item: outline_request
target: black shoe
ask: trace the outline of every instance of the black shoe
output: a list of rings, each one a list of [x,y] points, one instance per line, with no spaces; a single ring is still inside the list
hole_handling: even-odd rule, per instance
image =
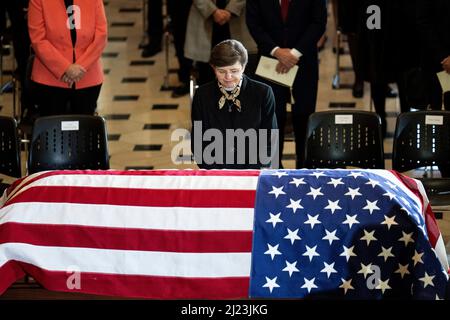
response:
[[[389,98],[396,98],[398,95],[397,91],[388,85],[386,89],[386,97]]]
[[[189,85],[185,84],[183,84],[176,87],[174,88],[171,95],[172,98],[176,98],[181,97],[187,94],[189,94],[190,90]]]
[[[362,98],[364,95],[364,83],[362,82],[358,82],[353,85],[352,92],[354,98]]]
[[[152,43],[151,43],[144,47],[142,52],[141,57],[145,58],[150,57],[151,57],[162,51],[161,45],[156,45]]]

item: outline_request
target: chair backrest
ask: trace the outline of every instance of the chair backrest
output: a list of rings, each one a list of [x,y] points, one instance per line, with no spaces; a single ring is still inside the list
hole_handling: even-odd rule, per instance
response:
[[[13,177],[21,178],[21,170],[20,149],[18,132],[17,123],[14,118],[8,117],[0,116],[0,173]]]
[[[98,116],[82,115],[66,115],[62,116],[52,116],[39,118],[35,121],[32,134],[28,163],[28,174],[40,171],[67,169],[109,169],[109,159],[105,121],[102,117]]]
[[[393,154],[392,163],[393,169],[402,172],[428,166],[438,166],[442,169],[450,170],[450,111],[418,111],[402,113],[397,119],[393,145]]]
[[[368,169],[373,168],[384,169],[384,158],[383,143],[381,129],[381,119],[376,113],[364,111],[326,111],[313,113],[308,120],[305,148],[305,168],[336,168],[355,167]]]

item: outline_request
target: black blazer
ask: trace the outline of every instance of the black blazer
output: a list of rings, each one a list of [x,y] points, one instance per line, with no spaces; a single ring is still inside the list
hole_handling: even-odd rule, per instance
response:
[[[259,156],[257,163],[250,163],[249,147],[248,140],[245,147],[246,153],[246,159],[244,164],[237,164],[236,154],[235,150],[227,150],[224,146],[223,153],[223,163],[207,164],[201,159],[201,155],[195,152],[196,143],[201,142],[205,131],[209,129],[218,129],[221,133],[225,144],[226,129],[242,129],[245,131],[249,129],[277,129],[277,123],[275,113],[275,99],[271,87],[265,84],[251,79],[244,75],[239,96],[238,95],[241,105],[241,112],[239,112],[231,102],[227,101],[223,108],[219,109],[218,103],[222,95],[218,87],[217,81],[210,82],[199,87],[196,91],[193,100],[191,118],[192,122],[191,139],[191,148],[195,159],[199,167],[205,169],[258,169],[269,166],[270,164],[262,164],[259,160]],[[234,160],[234,164],[226,164],[226,153],[230,153]],[[202,127],[201,132],[197,131],[193,121],[202,121]],[[203,141],[201,148],[197,148],[202,151],[213,142],[207,141]],[[268,143],[268,149],[263,151],[270,153],[270,143]],[[270,141],[270,134],[267,139]]]
[[[305,57],[317,55],[317,42],[325,32],[327,17],[326,4],[326,0],[291,0],[287,20],[284,24],[281,15],[280,0],[247,0],[246,6],[246,20],[248,28],[257,45],[260,54],[269,56],[273,48],[277,46],[286,48],[294,48],[301,52]]]

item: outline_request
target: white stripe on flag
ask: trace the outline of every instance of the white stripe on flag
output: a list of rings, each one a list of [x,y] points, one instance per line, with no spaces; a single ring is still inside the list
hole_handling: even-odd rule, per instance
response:
[[[100,187],[123,188],[156,189],[184,189],[197,190],[201,189],[240,190],[255,190],[257,184],[258,176],[166,176],[158,175],[152,176],[130,175],[91,175],[87,174],[79,175],[80,174],[66,175],[62,174],[44,177],[32,183],[33,186],[67,186]]]
[[[121,175],[98,175],[80,174],[66,175],[63,174],[59,175],[53,175],[39,179],[20,189],[16,188],[17,192],[9,196],[8,200],[12,199],[23,192],[33,187],[42,186],[64,186],[87,187],[121,188],[134,189],[145,189],[204,190],[256,190],[258,178],[258,176],[157,176]],[[33,175],[26,179],[33,178],[37,176]],[[23,185],[25,181],[20,184]]]
[[[110,274],[139,275],[176,277],[198,277],[202,278],[223,277],[249,277],[251,253],[182,253],[117,250],[111,250],[84,248],[52,247],[37,246],[20,243],[8,243],[1,245],[0,267],[10,260],[15,260],[25,262],[46,270],[67,272],[76,268],[81,272],[86,272]]]
[[[253,208],[198,208],[176,207],[154,207],[81,204],[71,203],[54,203],[29,202],[25,203],[15,203],[0,209],[0,221],[4,223],[11,222],[37,224],[70,225],[78,225],[98,227],[135,228],[146,229],[179,230],[214,230],[247,231],[253,229]]]

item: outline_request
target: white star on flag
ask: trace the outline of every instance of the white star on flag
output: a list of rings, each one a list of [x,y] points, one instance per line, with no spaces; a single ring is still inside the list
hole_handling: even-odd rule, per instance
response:
[[[361,267],[361,269],[356,273],[361,274],[363,274],[365,280],[367,277],[367,275],[372,274],[374,272],[372,268],[372,264],[365,265],[362,263],[360,263]]]
[[[413,257],[412,258],[413,262],[414,260],[414,266],[418,263],[422,263],[423,265],[422,257],[424,254],[423,252],[419,254],[416,249],[415,252],[415,253]]]
[[[319,171],[315,172],[309,175],[314,176],[318,179],[319,177],[326,176],[323,172]]]
[[[372,185],[372,188],[376,188],[375,187],[380,185],[380,183],[376,180],[370,179],[369,177],[369,182],[368,182],[364,184]]]
[[[272,174],[273,175],[278,176],[278,178],[282,178],[281,177],[289,175],[286,173],[288,172],[282,171],[278,171]]]
[[[270,244],[266,244],[268,245],[268,250],[263,254],[270,254],[272,261],[276,255],[281,255],[281,252],[278,251],[279,244],[275,245],[277,246],[271,246]]]
[[[365,228],[364,230],[364,236],[359,239],[361,240],[365,240],[367,244],[367,246],[369,246],[371,241],[377,241],[377,238],[374,237],[374,234],[375,230],[371,231],[373,232],[368,232]]]
[[[300,199],[296,201],[295,201],[292,199],[290,199],[290,204],[285,208],[290,208],[292,209],[294,214],[296,213],[297,209],[303,209],[303,206],[301,206],[301,199]]]
[[[336,235],[337,230],[336,229],[332,232],[330,232],[326,229],[325,228],[326,236],[323,237],[322,240],[328,240],[330,245],[331,245],[333,241],[338,240],[340,240]]]
[[[265,277],[266,279],[266,284],[263,285],[263,287],[268,287],[270,291],[271,294],[273,290],[275,288],[281,287],[276,283],[277,277],[275,277],[272,279]]]
[[[301,183],[302,185],[307,183],[304,182],[304,178],[293,178],[291,182],[288,183],[291,184],[295,184],[297,188]]]
[[[391,252],[393,248],[392,246],[388,248],[384,248],[384,246],[381,246],[382,250],[380,254],[377,255],[380,256],[384,257],[384,261],[386,262],[389,257],[395,257],[393,253],[392,255],[392,252]]]
[[[351,229],[353,224],[359,224],[360,222],[356,219],[357,215],[353,215],[353,216],[346,215],[346,220],[342,223],[344,224],[348,224],[350,229]]]
[[[308,291],[309,294],[313,288],[318,288],[316,284],[315,286],[315,278],[313,278],[310,280],[309,280],[306,278],[304,278],[304,284],[300,287],[302,288],[306,288]]]
[[[384,221],[380,224],[386,224],[388,228],[389,231],[392,225],[398,225],[397,221],[396,223],[395,220],[395,216],[389,217],[385,215],[384,216]]]
[[[324,266],[325,266],[320,272],[328,273],[327,274],[327,278],[331,278],[330,277],[332,273],[337,273],[337,272],[334,268],[335,262],[331,263],[333,264],[329,264],[325,262],[324,261]]]
[[[357,196],[362,196],[362,194],[358,192],[360,188],[353,189],[349,187],[348,186],[348,191],[345,195],[347,196],[351,196],[352,200]]]
[[[288,227],[287,232],[288,230],[288,235],[285,236],[284,239],[287,239],[291,241],[291,244],[295,244],[293,243],[297,240],[301,240],[301,239],[298,235],[299,228],[294,231],[291,231]]]
[[[318,220],[318,216],[320,215],[312,216],[308,214],[307,213],[308,219],[308,220],[303,223],[305,224],[309,224],[311,225],[311,229],[313,229],[315,224],[321,224],[321,221]]]
[[[344,185],[343,181],[342,183],[342,178],[334,179],[336,178],[331,178],[331,181],[326,184],[332,184],[334,187],[335,188],[339,185]]]
[[[335,202],[328,200],[328,206],[327,206],[323,209],[327,209],[331,210],[331,213],[334,214],[335,212],[335,210],[339,210],[343,209],[339,206],[339,200],[333,201]]]
[[[403,265],[399,263],[398,264],[399,268],[394,272],[396,273],[400,273],[402,279],[403,279],[405,274],[410,274],[410,271],[409,273],[408,268],[409,264]]]
[[[317,196],[324,195],[321,191],[321,188],[315,189],[311,187],[310,188],[310,192],[305,195],[309,195],[312,196],[314,200],[315,200]]]
[[[274,228],[275,228],[277,223],[281,223],[284,221],[280,219],[281,212],[275,215],[269,212],[270,218],[264,222],[268,223],[272,223],[273,227]]]
[[[306,245],[306,251],[301,255],[306,256],[308,256],[311,262],[314,256],[320,256],[316,251],[317,245],[313,247],[312,248]]]
[[[425,289],[428,285],[433,286],[434,286],[434,284],[432,280],[436,277],[435,276],[431,276],[427,274],[427,272],[426,271],[424,277],[418,279],[423,282],[424,282],[424,287]]]
[[[356,179],[358,177],[363,177],[363,174],[359,172],[351,172],[348,176],[354,177]]]
[[[299,272],[299,269],[296,267],[297,261],[290,263],[286,260],[286,267],[281,271],[285,271],[289,272],[289,273],[290,278],[294,272]]]
[[[388,191],[389,192],[384,193],[383,196],[386,196],[390,198],[390,200],[391,200],[395,198],[395,195]]]
[[[385,280],[387,281],[381,281],[383,280],[379,279],[379,283],[376,287],[376,289],[378,289],[382,290],[383,295],[385,291],[385,290],[389,289],[393,289],[388,285],[389,279]]]
[[[346,294],[348,290],[354,290],[354,288],[355,287],[351,286],[352,279],[346,280],[342,278],[341,277],[342,284],[339,288],[345,289],[344,290],[344,295]]]
[[[380,209],[377,205],[378,200],[372,202],[367,200],[366,201],[367,205],[362,209],[365,210],[369,210],[370,212],[370,214],[372,214],[374,210],[380,210]]]
[[[354,247],[355,246],[353,246],[349,248],[348,248],[345,246],[343,246],[344,251],[340,254],[340,256],[344,256],[345,257],[347,262],[349,261],[350,257],[354,256],[358,256],[353,252]]]
[[[414,233],[412,232],[408,234],[403,231],[402,232],[403,236],[401,238],[400,237],[398,241],[400,241],[404,242],[406,248],[409,242],[414,243],[414,239],[413,241],[412,237]]]
[[[284,187],[283,186],[279,188],[277,188],[273,186],[272,187],[272,191],[269,192],[269,194],[274,194],[276,199],[277,199],[279,195],[284,194],[286,194],[283,190]]]

